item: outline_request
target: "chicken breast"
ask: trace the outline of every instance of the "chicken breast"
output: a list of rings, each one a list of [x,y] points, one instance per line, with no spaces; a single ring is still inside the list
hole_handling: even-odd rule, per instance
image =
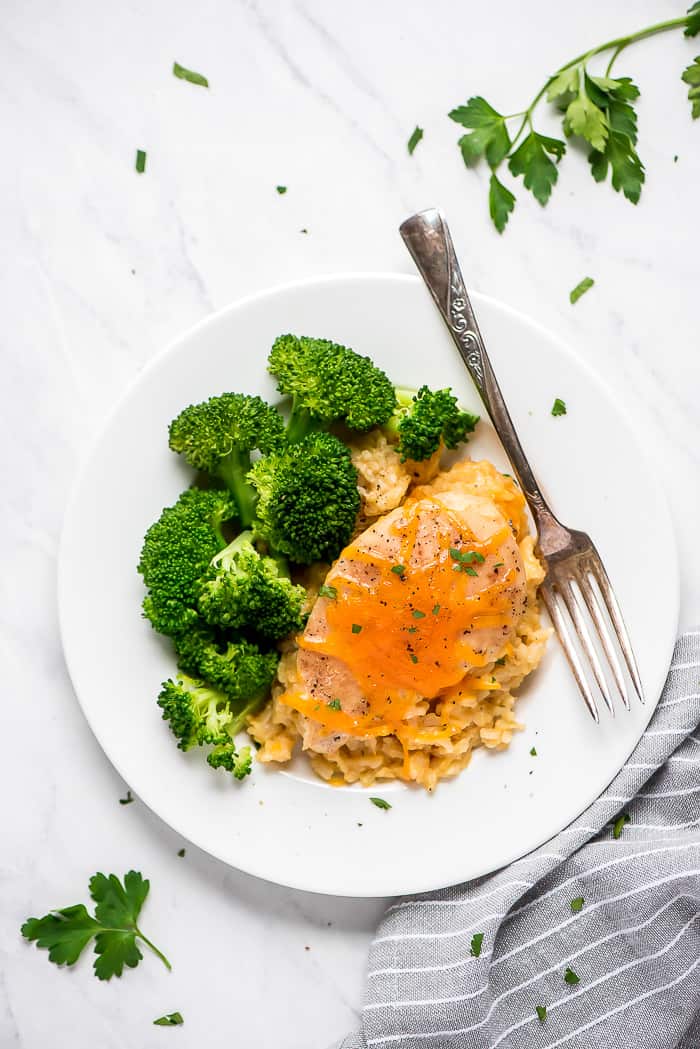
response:
[[[308,702],[303,704],[307,718],[304,745],[319,750],[334,750],[349,739],[393,733],[418,705],[460,682],[470,672],[499,658],[524,611],[526,582],[516,540],[512,529],[492,500],[455,486],[431,493],[429,487],[420,488],[421,495],[381,518],[346,547],[326,578],[326,595],[317,600],[299,644],[298,668]]]

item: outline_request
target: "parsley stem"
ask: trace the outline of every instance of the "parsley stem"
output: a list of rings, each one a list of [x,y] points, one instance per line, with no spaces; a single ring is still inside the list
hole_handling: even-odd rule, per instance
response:
[[[172,967],[169,961],[163,953],[136,927],[135,931],[137,935],[153,952],[156,956],[160,958],[163,963],[168,970],[168,971],[172,971]]]
[[[605,77],[609,77],[612,70],[613,65],[618,57],[621,53],[629,44],[620,44],[614,51],[611,57],[605,72]]]
[[[523,116],[521,124],[512,141],[508,156],[511,156],[524,130],[528,126],[532,127],[531,120],[533,112],[551,84],[559,74],[577,65],[585,65],[590,58],[607,51],[613,49],[613,54],[605,74],[608,75],[614,62],[621,52],[631,44],[651,36],[674,29],[682,27],[688,24],[688,16],[684,15],[676,18],[660,22],[628,35],[612,39],[585,52],[560,67],[555,73],[550,76],[523,113],[516,113],[511,116]]]

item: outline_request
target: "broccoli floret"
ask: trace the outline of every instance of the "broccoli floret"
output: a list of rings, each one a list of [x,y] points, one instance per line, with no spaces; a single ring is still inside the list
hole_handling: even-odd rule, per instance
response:
[[[227,545],[221,530],[222,523],[235,516],[236,510],[227,492],[190,489],[182,494],[174,506],[164,509],[158,521],[153,524],[146,533],[138,567],[149,592],[143,603],[144,615],[160,633],[173,636],[188,630],[198,619],[196,608],[196,584],[217,552]]]
[[[247,716],[252,713],[251,704],[237,712],[233,710],[227,695],[199,680],[180,673],[175,681],[170,679],[163,684],[158,700],[163,719],[168,721],[172,732],[178,740],[178,747],[186,751],[195,746],[208,745],[214,746],[207,759],[212,768],[223,768],[233,774],[236,779],[242,779],[251,772],[252,758],[251,748],[247,745],[238,751],[235,744],[235,735],[243,728]]]
[[[417,391],[401,388],[396,389],[397,409],[385,428],[399,437],[399,450],[402,460],[424,461],[437,451],[442,441],[448,449],[453,449],[468,439],[467,435],[474,430],[480,417],[460,409],[450,389],[432,391],[425,385]]]
[[[387,422],[395,409],[394,387],[383,371],[375,366],[369,358],[361,356],[350,349],[326,340],[288,334],[279,336],[274,342],[268,361],[268,370],[277,378],[279,391],[293,398],[291,415],[287,430],[288,442],[299,441],[308,431],[327,429],[333,422],[342,421],[353,430],[364,431]]]
[[[259,460],[248,474],[258,493],[256,533],[277,550],[299,564],[335,558],[351,536],[360,504],[356,473],[348,448],[332,434],[312,432],[300,441]]]
[[[186,675],[179,675],[176,681],[170,680],[164,682],[157,702],[162,710],[163,719],[168,721],[173,734],[178,740],[178,747],[186,751],[196,745],[211,744],[225,744],[232,740],[226,728],[232,719],[228,697],[223,692],[208,685],[204,682]]]
[[[201,626],[196,626],[174,640],[179,668],[187,674],[202,678],[226,694],[229,700],[236,706],[250,702],[259,706],[268,695],[280,656],[276,651],[263,652],[253,643],[244,639],[231,640],[217,635],[214,631]]]
[[[223,768],[232,773],[236,779],[241,780],[252,771],[252,751],[250,746],[243,747],[238,751],[233,743],[232,743],[218,746],[207,755],[207,761],[212,768]]]
[[[201,615],[211,626],[238,629],[247,628],[271,640],[278,640],[303,626],[302,606],[306,596],[304,588],[291,582],[286,562],[282,557],[261,556],[252,543],[252,532],[246,531],[216,555],[200,583],[198,605]]]
[[[253,520],[255,495],[245,478],[251,464],[251,452],[256,449],[264,453],[274,451],[283,441],[284,423],[280,414],[259,397],[232,393],[225,393],[184,409],[169,426],[169,444],[171,449],[181,454],[193,468],[213,475],[225,483],[235,500],[242,527],[248,527]]]

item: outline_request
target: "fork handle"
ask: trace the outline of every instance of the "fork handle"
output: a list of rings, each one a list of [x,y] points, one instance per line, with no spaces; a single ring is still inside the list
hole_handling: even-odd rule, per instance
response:
[[[536,523],[541,546],[556,546],[557,533],[562,529],[543,496],[517,434],[494,373],[466,290],[447,223],[439,210],[430,209],[412,216],[401,224],[400,233],[445,322],[486,408],[491,420],[517,476]]]

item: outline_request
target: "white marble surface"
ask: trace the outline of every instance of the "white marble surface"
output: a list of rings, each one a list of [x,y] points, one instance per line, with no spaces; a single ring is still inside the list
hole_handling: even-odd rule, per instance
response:
[[[642,44],[619,64],[642,84],[640,149],[649,173],[638,209],[592,181],[581,158],[566,157],[558,190],[545,211],[523,192],[510,228],[502,239],[489,226],[483,172],[467,173],[454,144],[459,132],[444,113],[473,93],[482,92],[497,106],[515,108],[536,89],[541,76],[590,43],[681,12],[685,4],[654,0],[619,6],[596,0],[581,6],[503,0],[497,7],[469,2],[218,0],[97,3],[92,0],[5,0],[0,38],[0,107],[5,147],[0,176],[4,503],[1,552],[3,688],[2,783],[0,1046],[148,1049],[172,1041],[182,1047],[269,1046],[292,1049],[326,1046],[357,1022],[367,944],[384,903],[315,897],[270,886],[228,869],[191,847],[178,859],[181,841],[139,802],[120,807],[126,788],[102,754],[80,714],[62,659],[55,609],[56,552],[63,510],[77,463],[113,402],[153,354],[194,322],[241,296],[295,278],[349,270],[412,270],[395,228],[413,210],[440,203],[449,216],[470,284],[524,310],[570,342],[608,381],[645,431],[677,523],[683,574],[683,624],[696,618],[700,576],[696,537],[700,510],[697,187],[700,183],[700,124],[692,125],[679,73],[699,49],[676,34]],[[86,962],[61,972],[18,937],[24,917],[83,899],[93,870],[123,871],[134,865],[153,881],[143,924],[175,963],[170,975],[151,957],[121,980],[99,985]],[[173,59],[209,76],[209,92],[172,78]],[[173,1034],[151,1026],[152,1018],[176,1008],[186,1016],[185,1027]],[[597,278],[595,288],[572,309],[567,292],[587,273]],[[106,673],[118,672],[118,639],[104,637]],[[426,136],[411,159],[404,145],[416,122]],[[135,148],[148,150],[147,174],[134,174]],[[644,506],[636,506],[633,526],[644,528]],[[653,551],[653,571],[663,571],[663,551]]]

